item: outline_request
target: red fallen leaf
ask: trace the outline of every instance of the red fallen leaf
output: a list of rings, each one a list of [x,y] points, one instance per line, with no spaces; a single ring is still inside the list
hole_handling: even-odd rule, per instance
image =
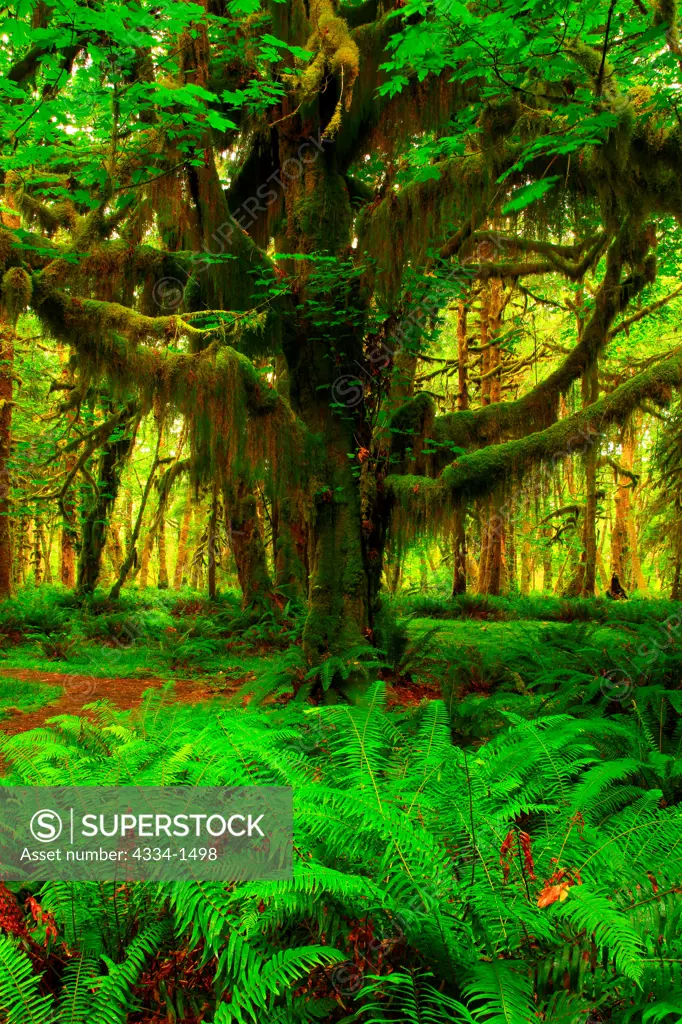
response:
[[[659,886],[655,877],[652,872],[648,871],[647,876],[651,883],[654,894],[656,894],[659,890]]]
[[[414,485],[412,489],[414,494],[419,493],[419,485],[417,484],[418,485]]]
[[[34,897],[30,896],[26,900],[34,920],[38,924],[43,924],[45,927],[45,939],[44,944],[46,948],[51,938],[57,938],[58,932],[55,920],[52,914],[43,910],[39,902],[34,899]]]
[[[579,870],[574,869],[558,868],[545,883],[538,897],[537,906],[541,908],[549,906],[557,901],[562,902],[566,899],[571,886],[582,884]]]
[[[545,885],[540,894],[537,901],[537,907],[544,908],[558,901],[562,902],[567,898],[569,889],[571,885],[570,880],[556,885]]]

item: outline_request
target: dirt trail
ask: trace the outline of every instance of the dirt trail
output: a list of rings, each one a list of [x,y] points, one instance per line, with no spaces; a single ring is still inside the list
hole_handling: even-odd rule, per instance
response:
[[[0,674],[22,681],[61,685],[64,691],[55,701],[36,710],[25,712],[19,710],[8,713],[8,717],[0,719],[0,734],[11,735],[42,727],[47,719],[60,715],[89,715],[81,710],[84,705],[103,699],[109,700],[123,710],[134,708],[141,703],[143,692],[150,688],[164,686],[164,680],[154,677],[132,679],[128,678],[97,678],[89,676],[32,670],[3,668]],[[177,680],[174,689],[176,699],[186,703],[195,703],[215,697],[217,693],[198,681]]]

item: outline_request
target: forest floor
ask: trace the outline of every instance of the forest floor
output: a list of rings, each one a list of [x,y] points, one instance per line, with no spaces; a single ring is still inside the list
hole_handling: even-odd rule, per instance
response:
[[[303,612],[252,620],[229,593],[212,602],[166,591],[125,592],[115,606],[102,597],[80,604],[62,588],[29,588],[0,607],[0,781],[5,786],[103,785],[291,785],[306,809],[295,821],[309,854],[285,899],[313,922],[321,896],[308,892],[311,857],[341,907],[333,947],[348,959],[330,981],[304,963],[303,978],[328,998],[326,1020],[336,1020],[357,991],[346,978],[374,977],[376,936],[386,934],[386,969],[395,976],[412,964],[402,942],[393,942],[393,919],[369,931],[355,895],[369,884],[384,906],[398,893],[398,908],[416,877],[428,893],[418,934],[420,959],[436,906],[440,922],[469,918],[452,880],[443,886],[432,866],[459,856],[462,876],[477,891],[477,907],[489,900],[491,918],[514,922],[522,904],[525,922],[550,945],[544,961],[563,978],[583,970],[573,985],[592,985],[591,947],[576,955],[587,929],[566,941],[566,917],[546,915],[558,874],[580,864],[582,892],[608,893],[594,912],[599,922],[613,908],[615,934],[642,948],[653,932],[648,898],[641,898],[642,916],[629,919],[634,892],[651,885],[672,900],[679,892],[680,865],[673,852],[682,847],[679,816],[667,813],[680,802],[679,752],[682,748],[682,605],[662,600],[588,601],[545,598],[401,597],[387,602],[375,625],[376,648],[351,649],[312,674],[302,653]],[[204,1008],[212,999],[217,958],[203,970],[176,937],[178,976],[169,975],[167,949],[150,959],[134,993],[140,1008],[128,1021],[205,1021]],[[78,891],[86,923],[103,920],[103,948],[112,961],[121,954],[117,943],[119,903],[103,900],[98,887],[90,905],[89,889]],[[643,812],[665,829],[664,856],[642,841],[639,861],[625,843],[613,853],[617,841],[642,827]],[[20,924],[36,924],[21,881],[0,892]],[[65,889],[47,886],[39,900],[68,930],[74,903],[58,904]],[[64,955],[35,942],[32,951],[36,973],[52,978]],[[389,877],[386,871],[386,806],[401,838],[401,857]],[[320,941],[307,927],[302,941],[286,923],[276,931],[283,945]],[[248,928],[273,928],[247,891]],[[137,937],[146,908],[129,898],[129,933]],[[213,921],[214,904],[198,902],[190,912],[201,928]],[[527,844],[527,857],[503,861],[516,832]],[[366,687],[339,694],[345,680],[365,674]],[[485,881],[475,879],[470,847],[486,867]],[[677,946],[669,939],[654,952],[679,960]],[[679,935],[679,914],[671,905],[668,932]],[[509,940],[514,956],[524,941],[520,927]],[[567,910],[580,912],[579,898],[571,891]],[[510,962],[503,946],[495,964]],[[158,903],[165,922],[171,903]],[[523,1010],[508,1020],[531,1019]]]
[[[64,715],[94,716],[91,706],[104,701],[124,712],[140,706],[145,691],[172,683],[172,699],[183,703],[232,702],[241,694],[248,700],[251,685],[262,700],[287,700],[306,675],[300,656],[301,619],[252,623],[242,617],[236,599],[228,594],[215,604],[167,592],[130,593],[114,608],[102,600],[80,608],[65,590],[45,587],[26,591],[0,608],[0,733],[9,736],[44,726],[50,719]],[[421,597],[394,602],[390,625],[379,639],[384,650],[378,675],[386,681],[388,707],[409,709],[434,698],[444,698],[452,717],[461,719],[463,699],[486,699],[499,691],[540,692],[562,673],[574,672],[576,680],[602,677],[601,692],[620,699],[647,678],[647,671],[664,667],[672,623],[678,629],[675,608],[667,602],[558,602],[552,599],[490,599],[467,595],[453,602]]]
[[[98,678],[94,686],[92,676],[26,669],[1,668],[0,675],[21,685],[22,694],[26,693],[26,684],[33,684],[36,701],[44,699],[45,703],[40,706],[23,707],[9,703],[8,698],[4,697],[0,721],[0,733],[11,735],[43,727],[49,719],[63,715],[80,715],[91,718],[88,706],[94,702],[102,700],[110,702],[121,710],[131,710],[141,704],[143,694],[147,689],[165,686],[164,680],[152,677],[146,678]],[[214,694],[206,686],[195,680],[177,680],[174,685],[174,699],[187,703],[195,703],[213,698]]]

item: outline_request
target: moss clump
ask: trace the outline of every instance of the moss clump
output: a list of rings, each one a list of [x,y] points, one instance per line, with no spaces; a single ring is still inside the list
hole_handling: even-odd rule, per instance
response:
[[[310,0],[310,20],[314,30],[306,42],[306,50],[313,52],[315,56],[302,73],[298,80],[302,104],[311,100],[322,90],[327,74],[334,75],[339,83],[339,97],[331,118],[325,129],[326,137],[333,138],[340,129],[344,109],[349,110],[352,101],[353,87],[360,70],[360,56],[358,46],[350,34],[346,21],[338,16],[331,0]]]
[[[22,268],[14,267],[7,271],[2,278],[2,300],[10,321],[14,325],[21,313],[25,311],[31,301],[32,293],[32,285],[30,276]]]
[[[5,268],[11,260],[14,244],[16,240],[14,235],[10,231],[0,228],[0,267]]]
[[[390,422],[390,428],[392,436],[391,445],[391,454],[402,463],[409,455],[413,461],[418,460],[425,439],[431,432],[434,424],[436,407],[433,399],[428,393],[420,392],[413,398],[402,405],[393,415]]]

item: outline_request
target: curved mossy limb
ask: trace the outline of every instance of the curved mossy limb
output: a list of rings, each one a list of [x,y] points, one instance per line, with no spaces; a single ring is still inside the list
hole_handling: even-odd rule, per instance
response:
[[[623,383],[612,392],[580,411],[542,430],[522,438],[488,446],[462,456],[449,466],[435,479],[422,476],[388,476],[385,481],[386,490],[400,514],[404,511],[424,529],[428,529],[447,513],[451,502],[491,493],[510,477],[521,477],[531,466],[550,463],[555,464],[569,456],[582,455],[600,440],[606,427],[613,423],[625,423],[634,410],[648,399],[665,406],[670,400],[674,389],[682,387],[682,349]]]
[[[463,448],[485,444],[496,437],[523,436],[550,425],[557,419],[559,399],[594,361],[608,344],[613,321],[644,288],[656,279],[656,261],[649,253],[652,238],[649,226],[626,224],[607,250],[604,277],[596,293],[591,316],[585,325],[581,338],[557,369],[522,397],[513,401],[490,404],[475,411],[465,410],[436,417],[431,435],[438,444],[449,442]],[[430,469],[438,472],[447,456],[445,452],[433,460]],[[633,268],[627,277],[621,278],[626,261]]]

